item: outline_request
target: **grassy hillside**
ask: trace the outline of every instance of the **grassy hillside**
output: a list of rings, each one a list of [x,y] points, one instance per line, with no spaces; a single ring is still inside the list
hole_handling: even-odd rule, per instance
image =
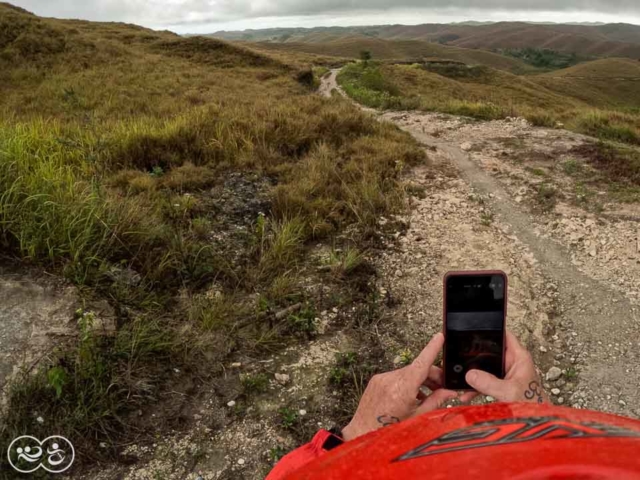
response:
[[[613,108],[621,110],[637,111],[640,107],[640,62],[627,59],[604,59],[585,63],[573,67],[543,75],[531,76],[530,80],[548,89],[560,94],[582,100],[590,105],[602,108]]]
[[[560,108],[569,109],[577,107],[580,103],[541,88],[526,77],[521,77],[482,66],[470,67],[463,65],[430,66],[426,68],[420,64],[410,65],[379,65],[371,63],[367,66],[361,63],[347,66],[339,76],[339,80],[347,92],[370,106],[385,108],[417,108],[427,110],[434,110],[488,119],[497,118],[516,114],[516,107],[532,112],[545,109]]]
[[[522,116],[539,125],[554,126],[560,123],[571,129],[605,139],[636,144],[640,144],[640,99],[637,94],[624,98],[624,92],[616,93],[615,88],[610,89],[607,93],[611,99],[616,98],[616,102],[604,102],[601,95],[591,97],[584,91],[578,92],[578,85],[564,84],[546,76],[518,76],[484,67],[470,67],[457,65],[432,66],[414,65],[383,65],[362,62],[344,67],[338,79],[347,93],[360,102],[376,108],[419,109],[442,112],[484,119],[495,119],[510,116]],[[581,80],[584,84],[596,88],[586,80]]]
[[[329,37],[356,35],[389,40],[416,40],[437,43],[466,48],[491,50],[522,49],[529,48],[554,50],[559,52],[572,53],[587,57],[594,56],[608,56],[640,58],[640,26],[625,24],[612,24],[595,26],[581,25],[543,25],[520,22],[502,22],[485,24],[434,24],[412,25],[391,25],[360,27],[333,27],[329,28],[256,30],[243,32],[218,32],[213,36],[235,40],[307,43],[312,42],[325,43]]]
[[[375,59],[386,60],[412,60],[419,61],[426,58],[458,61],[472,65],[486,65],[496,69],[519,73],[535,70],[520,60],[484,51],[455,48],[426,42],[406,40],[402,41],[391,41],[361,36],[331,37],[323,36],[325,40],[300,43],[295,42],[250,44],[267,51],[302,52],[348,58],[359,58],[362,51],[370,51]]]
[[[595,26],[563,25],[535,25],[523,23],[506,23],[457,29],[455,35],[459,37],[446,42],[459,47],[489,49],[540,48],[579,54],[585,56],[614,56],[640,58],[640,44],[626,41],[617,41],[602,32]],[[628,34],[625,38],[635,41],[635,36]],[[640,32],[640,27],[629,26],[634,31]],[[617,30],[612,28],[611,35]]]
[[[68,279],[81,287],[88,303],[95,298],[107,300],[116,310],[118,330],[110,337],[96,333],[92,311],[78,311],[79,335],[68,348],[55,351],[33,375],[24,374],[11,389],[0,432],[3,441],[27,430],[33,436],[71,435],[77,450],[106,456],[112,449],[81,448],[84,443],[113,442],[130,431],[144,432],[144,418],[132,413],[175,387],[173,369],[179,367],[181,384],[221,375],[228,357],[239,351],[255,357],[314,336],[314,312],[359,300],[348,279],[361,260],[357,250],[367,246],[380,214],[399,208],[402,194],[398,179],[403,167],[424,160],[421,149],[395,128],[364,115],[343,99],[323,100],[313,93],[311,73],[249,50],[212,39],[186,38],[129,25],[43,19],[0,3],[0,241],[2,254]],[[307,253],[309,242],[344,249],[350,260],[335,252],[335,268],[320,273]],[[174,406],[152,422],[179,422]],[[276,318],[273,314],[293,305],[300,312]],[[303,286],[309,283],[323,285],[322,298]],[[48,420],[44,426],[33,423],[34,411]],[[195,382],[183,398],[185,402],[198,391]],[[338,236],[349,227],[349,240]]]
[[[578,65],[551,73],[545,75],[548,77],[558,77],[581,78],[586,77],[608,79],[622,78],[631,80],[640,78],[640,62],[624,58],[612,58],[582,63]]]

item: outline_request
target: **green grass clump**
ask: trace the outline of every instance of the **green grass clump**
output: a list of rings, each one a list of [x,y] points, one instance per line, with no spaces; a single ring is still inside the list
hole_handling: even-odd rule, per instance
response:
[[[287,430],[294,430],[300,420],[299,414],[291,408],[287,407],[281,407],[278,412],[280,416],[280,422],[282,426]]]
[[[7,441],[28,431],[32,435],[44,437],[54,430],[73,439],[76,450],[88,448],[95,439],[102,439],[108,442],[126,430],[126,416],[131,410],[144,404],[155,394],[158,380],[166,377],[166,371],[160,365],[173,355],[178,345],[178,340],[159,322],[146,318],[138,318],[112,336],[102,336],[94,324],[95,318],[94,313],[80,311],[77,315],[81,337],[74,349],[60,353],[54,363],[42,365],[35,375],[25,375],[20,382],[14,382],[8,393],[9,402],[5,410],[11,414],[5,416],[0,438]],[[37,422],[35,417],[41,417],[45,422]]]
[[[359,249],[352,247],[348,247],[344,250],[333,250],[328,260],[328,264],[336,275],[343,277],[345,277],[349,275],[359,268],[365,261],[364,255]]]
[[[558,199],[558,192],[555,187],[547,183],[543,183],[538,186],[535,197],[537,201],[539,207],[543,212],[548,213],[553,211],[557,203]]]
[[[261,394],[266,392],[269,384],[269,378],[264,374],[256,374],[252,375],[245,375],[241,377],[241,382],[245,394],[250,395],[257,394]]]
[[[384,77],[379,64],[375,62],[360,62],[356,63],[352,63],[344,67],[338,76],[338,81],[347,94],[360,103],[373,108],[390,109],[404,109],[415,108],[415,103],[410,99],[403,97],[395,84]]]
[[[575,159],[570,159],[563,162],[561,166],[563,171],[568,175],[574,176],[580,174],[584,169],[583,165]]]
[[[615,112],[590,111],[583,114],[578,117],[575,122],[575,128],[582,132],[600,139],[632,144],[640,145],[640,119],[636,116]]]

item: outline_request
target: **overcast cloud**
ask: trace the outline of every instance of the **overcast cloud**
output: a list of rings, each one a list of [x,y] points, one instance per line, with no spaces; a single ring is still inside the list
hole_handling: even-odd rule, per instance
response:
[[[12,0],[8,1],[42,16],[108,21],[121,21],[139,24],[154,28],[167,28],[183,33],[190,32],[199,33],[227,29],[261,28],[287,26],[351,25],[405,23],[409,24],[474,20],[518,20],[572,22],[594,21],[640,23],[640,1],[636,0]]]

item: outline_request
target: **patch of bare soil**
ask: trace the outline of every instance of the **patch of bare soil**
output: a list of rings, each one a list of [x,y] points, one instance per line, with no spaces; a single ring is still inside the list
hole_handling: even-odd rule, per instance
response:
[[[79,334],[74,314],[78,308],[85,307],[96,315],[95,327],[107,333],[115,329],[115,318],[112,310],[106,302],[93,303],[90,307],[83,303],[76,289],[59,280],[21,271],[11,266],[0,267],[0,387],[3,391],[2,398],[9,383],[16,376],[34,369],[48,355]]]

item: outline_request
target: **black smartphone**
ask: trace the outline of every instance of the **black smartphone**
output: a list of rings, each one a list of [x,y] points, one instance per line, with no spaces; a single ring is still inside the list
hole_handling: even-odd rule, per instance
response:
[[[444,333],[445,337],[444,356],[444,378],[445,388],[455,390],[467,390],[471,388],[465,380],[466,373],[472,369],[479,369],[490,373],[499,378],[504,378],[505,327],[507,304],[507,275],[500,271],[485,271],[483,272],[449,272],[444,279]]]

